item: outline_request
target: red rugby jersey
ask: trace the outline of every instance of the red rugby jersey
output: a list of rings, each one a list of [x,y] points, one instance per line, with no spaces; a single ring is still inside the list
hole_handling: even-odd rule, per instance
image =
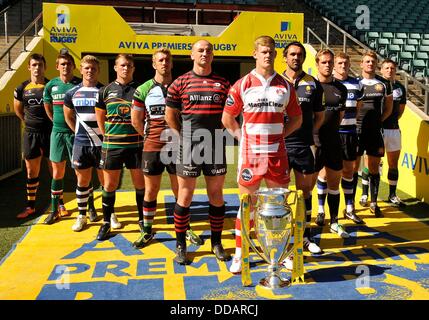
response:
[[[224,111],[236,117],[243,111],[242,140],[240,144],[240,157],[246,156],[252,158],[258,157],[262,155],[270,157],[280,157],[286,155],[286,151],[283,132],[285,113],[290,117],[301,115],[301,110],[296,96],[295,89],[282,77],[275,72],[270,78],[266,79],[253,70],[249,74],[238,80],[232,87],[229,92],[228,97]]]
[[[167,93],[166,106],[181,110],[182,122],[189,121],[192,127],[191,133],[200,128],[208,129],[213,132],[216,129],[222,128],[221,118],[228,91],[230,86],[229,82],[224,78],[213,73],[207,76],[201,76],[196,74],[191,70],[175,80],[170,86]]]

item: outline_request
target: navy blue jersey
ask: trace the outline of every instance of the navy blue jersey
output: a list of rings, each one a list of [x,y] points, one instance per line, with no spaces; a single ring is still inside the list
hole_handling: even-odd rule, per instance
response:
[[[340,82],[347,88],[347,98],[345,111],[344,116],[340,125],[339,131],[342,133],[351,133],[356,132],[356,108],[358,99],[362,97],[363,91],[363,86],[359,79],[354,77],[349,77],[344,80],[337,80]]]
[[[75,110],[76,119],[75,136],[74,142],[76,145],[87,146],[102,146],[102,134],[97,124],[95,112],[95,107],[98,97],[98,92],[102,85],[101,84],[94,87],[84,87],[81,83],[65,93],[64,102],[64,106]]]
[[[321,142],[325,140],[327,144],[331,138],[338,135],[339,130],[341,110],[342,111],[346,110],[345,109],[347,97],[347,88],[337,80],[335,78],[333,82],[327,83],[321,83],[323,90],[323,97],[322,104],[325,110],[325,114],[324,121],[321,126],[319,130],[319,138]]]

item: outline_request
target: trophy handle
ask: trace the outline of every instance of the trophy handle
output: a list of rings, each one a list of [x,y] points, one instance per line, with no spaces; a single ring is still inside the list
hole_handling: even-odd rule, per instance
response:
[[[247,242],[255,253],[262,259],[266,261],[266,262],[270,264],[271,262],[269,258],[263,253],[259,252],[256,247],[255,243],[250,238],[250,226],[248,231],[248,227],[245,222],[245,221],[249,221],[250,217],[250,213],[251,197],[249,194],[244,194],[242,197],[240,205],[241,213],[242,217],[241,218],[241,231],[242,239],[245,238]],[[246,220],[244,216],[244,215],[248,215],[249,216]]]

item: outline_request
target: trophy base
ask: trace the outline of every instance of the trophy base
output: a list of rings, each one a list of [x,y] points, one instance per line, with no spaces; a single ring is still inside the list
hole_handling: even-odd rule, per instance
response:
[[[267,289],[277,289],[286,287],[290,286],[291,282],[287,279],[282,279],[279,277],[268,277],[260,280],[259,283],[261,286]]]

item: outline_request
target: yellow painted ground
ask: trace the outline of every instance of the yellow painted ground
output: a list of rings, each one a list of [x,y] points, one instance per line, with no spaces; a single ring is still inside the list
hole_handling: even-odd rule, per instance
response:
[[[272,292],[259,287],[258,282],[265,274],[266,267],[255,254],[251,255],[251,267],[253,287],[241,287],[241,277],[228,273],[229,262],[218,262],[210,251],[209,226],[207,219],[207,205],[203,190],[198,190],[194,199],[196,207],[192,208],[191,224],[194,230],[205,238],[205,244],[200,247],[189,245],[188,250],[193,263],[187,267],[174,265],[175,234],[172,217],[166,217],[165,201],[173,201],[171,192],[163,191],[159,193],[157,214],[154,222],[155,240],[147,247],[140,250],[132,248],[132,243],[138,236],[137,214],[135,210],[134,192],[118,192],[116,199],[116,212],[124,227],[120,230],[114,231],[111,239],[100,243],[94,239],[102,222],[90,223],[86,229],[78,233],[72,231],[71,227],[77,215],[77,207],[73,194],[66,194],[66,207],[74,213],[52,225],[43,225],[44,215],[30,229],[0,265],[0,299],[165,299],[169,300],[234,299],[429,299],[429,231],[428,218],[420,220],[413,218],[398,210],[380,203],[385,218],[375,219],[367,209],[359,209],[359,214],[366,222],[366,226],[358,226],[341,218],[352,237],[344,240],[329,232],[328,226],[313,229],[320,234],[320,246],[326,251],[320,257],[306,253],[305,266],[305,283]],[[226,189],[225,193],[227,212],[224,228],[223,243],[229,252],[233,254],[234,242],[234,216],[238,206],[237,189]],[[96,192],[96,207],[101,208],[101,195]],[[317,197],[313,196],[313,206],[317,209]]]

